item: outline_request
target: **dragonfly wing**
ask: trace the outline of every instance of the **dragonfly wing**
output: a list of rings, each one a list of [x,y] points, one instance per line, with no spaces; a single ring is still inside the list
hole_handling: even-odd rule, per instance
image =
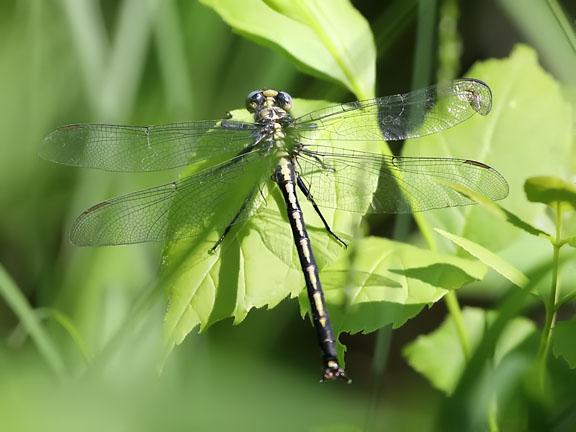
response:
[[[451,185],[461,185],[495,200],[504,199],[508,193],[508,183],[496,170],[482,163],[464,159],[416,157],[396,157],[329,147],[317,146],[314,151],[308,150],[299,157],[299,173],[308,184],[315,201],[319,206],[361,213],[405,213],[472,204],[472,200],[454,190]]]
[[[432,134],[452,127],[471,117],[475,113],[488,114],[491,109],[492,98],[490,88],[481,81],[473,79],[459,79],[443,85],[438,85],[406,93],[332,106],[312,112],[296,119],[294,127],[298,140],[304,143],[312,144],[319,139],[325,139],[325,136],[318,136],[318,132],[327,132],[333,141],[402,140]]]
[[[182,238],[198,238],[214,229],[220,233],[230,224],[244,204],[245,208],[235,223],[245,220],[261,202],[258,190],[263,181],[269,176],[271,163],[270,158],[257,151],[252,151],[178,181],[117,197],[98,204],[83,212],[75,222],[71,232],[71,240],[74,244],[82,246],[100,246],[126,244]]]
[[[256,129],[254,124],[230,120],[178,123],[153,126],[128,126],[93,124],[78,124],[65,126],[54,131],[45,138],[39,155],[48,160],[68,165],[101,169],[111,171],[121,171],[128,172],[161,170],[186,165],[190,163],[225,155],[234,156],[253,142]]]

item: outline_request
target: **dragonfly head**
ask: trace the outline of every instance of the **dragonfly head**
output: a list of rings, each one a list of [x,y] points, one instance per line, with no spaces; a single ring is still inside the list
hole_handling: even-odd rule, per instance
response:
[[[288,93],[271,89],[265,89],[263,90],[256,90],[249,93],[246,99],[246,108],[249,112],[254,113],[255,121],[278,120],[288,116],[289,112],[292,107],[292,98]]]

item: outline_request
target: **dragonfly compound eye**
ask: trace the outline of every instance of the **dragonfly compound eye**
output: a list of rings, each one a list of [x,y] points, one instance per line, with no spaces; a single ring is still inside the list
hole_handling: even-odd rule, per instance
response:
[[[261,105],[264,101],[265,100],[264,95],[263,95],[261,90],[256,90],[249,93],[246,99],[246,109],[251,113],[255,112],[256,108]]]
[[[286,110],[290,110],[292,106],[292,100],[291,96],[287,93],[282,91],[279,91],[276,97],[276,100],[278,104],[282,109]]]

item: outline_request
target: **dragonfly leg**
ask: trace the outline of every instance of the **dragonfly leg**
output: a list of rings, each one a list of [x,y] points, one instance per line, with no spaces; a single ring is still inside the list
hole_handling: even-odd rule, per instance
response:
[[[310,202],[318,215],[321,219],[328,233],[344,247],[347,248],[348,244],[342,240],[339,236],[334,233],[314,200],[314,199],[309,189],[305,184],[301,177],[297,175],[297,184],[299,188]]]
[[[239,218],[242,214],[247,209],[248,205],[252,200],[254,194],[252,192],[245,200],[236,214],[231,221],[226,227],[219,238],[213,246],[209,250],[209,254],[214,254],[218,248],[222,243],[230,231],[233,225],[237,222]]]
[[[302,153],[312,158],[325,170],[334,171],[334,169],[326,165],[326,163],[321,159],[316,154],[305,149],[302,149],[301,152]]]

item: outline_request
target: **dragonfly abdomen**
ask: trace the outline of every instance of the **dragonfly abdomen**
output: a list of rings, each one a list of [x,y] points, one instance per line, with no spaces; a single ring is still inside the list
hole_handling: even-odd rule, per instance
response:
[[[326,306],[317,267],[301,210],[296,193],[296,175],[293,163],[288,157],[282,157],[275,170],[274,179],[280,189],[286,204],[288,218],[304,275],[307,292],[310,304],[313,323],[318,337],[319,344],[323,354],[323,361],[324,365],[323,380],[347,379],[343,370],[339,365],[337,359],[334,336]]]

